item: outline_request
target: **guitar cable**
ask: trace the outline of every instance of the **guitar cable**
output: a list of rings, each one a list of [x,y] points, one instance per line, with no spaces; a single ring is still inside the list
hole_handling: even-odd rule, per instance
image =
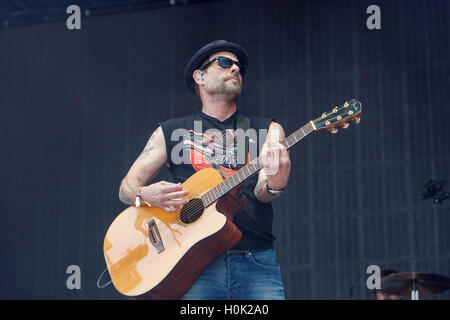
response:
[[[99,289],[103,289],[105,288],[112,283],[112,280],[111,280],[105,284],[104,285],[100,285],[99,283],[104,274],[108,269],[109,268],[105,268],[105,269],[101,274],[97,281],[97,286]]]

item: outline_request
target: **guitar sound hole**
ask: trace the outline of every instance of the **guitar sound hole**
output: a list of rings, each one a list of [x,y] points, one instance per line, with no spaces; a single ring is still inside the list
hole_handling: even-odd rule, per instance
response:
[[[189,201],[189,203],[185,204],[181,210],[180,213],[180,220],[185,224],[189,224],[194,222],[199,219],[202,214],[203,214],[204,208],[202,201],[198,198],[194,198]]]

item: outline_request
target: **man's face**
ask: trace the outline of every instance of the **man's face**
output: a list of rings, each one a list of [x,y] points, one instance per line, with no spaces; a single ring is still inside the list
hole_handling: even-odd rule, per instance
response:
[[[205,81],[204,86],[206,92],[211,95],[224,95],[222,94],[238,96],[242,89],[242,78],[241,73],[238,66],[234,64],[229,68],[224,68],[219,65],[218,61],[214,61],[203,73],[203,77]],[[218,56],[222,56],[227,57],[235,61],[238,61],[238,59],[233,53],[224,51],[222,52],[218,52],[211,55],[207,61],[211,61],[213,59]]]

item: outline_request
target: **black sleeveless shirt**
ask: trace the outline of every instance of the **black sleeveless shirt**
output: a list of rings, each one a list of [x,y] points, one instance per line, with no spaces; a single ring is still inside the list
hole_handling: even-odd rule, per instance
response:
[[[237,111],[222,122],[217,119],[207,115],[201,111],[199,111],[191,115],[179,118],[172,119],[159,123],[163,131],[170,165],[169,170],[172,174],[174,182],[184,182],[197,171],[209,167],[214,168],[220,172],[224,178],[231,175],[244,165],[259,155],[262,145],[265,141],[267,132],[270,124],[275,119],[259,117],[248,117]],[[242,239],[232,250],[255,250],[272,249],[275,238],[272,233],[272,227],[273,211],[271,203],[263,203],[256,199],[254,191],[258,178],[257,173],[240,188],[240,195],[244,195],[247,199],[245,207],[235,215],[233,221],[242,232]],[[250,127],[258,134],[249,139],[247,151],[252,150],[245,155],[245,159],[238,157],[240,145],[236,143],[236,125],[238,116],[244,116],[250,119]]]

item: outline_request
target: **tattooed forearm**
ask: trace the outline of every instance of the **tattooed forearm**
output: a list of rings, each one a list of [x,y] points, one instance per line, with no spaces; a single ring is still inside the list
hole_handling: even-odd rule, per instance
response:
[[[125,182],[130,191],[134,194],[138,193],[137,192],[130,184],[127,178],[125,178]]]
[[[148,141],[144,149],[141,154],[140,153],[139,159],[145,159],[153,148],[152,143],[152,141],[155,137],[158,132],[159,132],[160,128],[158,128],[151,136]]]
[[[263,198],[264,198],[263,195],[266,189],[265,183],[266,184],[268,180],[267,178],[261,181],[261,182],[257,184],[254,190],[255,197],[261,201],[265,202]]]
[[[120,201],[128,205],[133,205],[134,203],[134,201],[130,200],[130,198],[135,196],[137,192],[135,188],[130,184],[127,177],[125,177],[124,181],[126,185],[128,190],[127,193],[130,194],[131,194],[130,197],[121,189],[125,187],[123,183],[120,189],[119,196]]]
[[[257,184],[254,190],[254,194],[255,196],[259,201],[267,203],[274,199],[278,197],[279,196],[274,196],[269,194],[267,191],[267,186],[268,180],[267,178]]]
[[[120,190],[119,197],[120,201],[125,204],[129,205],[133,205],[134,203],[124,194],[122,190]]]

